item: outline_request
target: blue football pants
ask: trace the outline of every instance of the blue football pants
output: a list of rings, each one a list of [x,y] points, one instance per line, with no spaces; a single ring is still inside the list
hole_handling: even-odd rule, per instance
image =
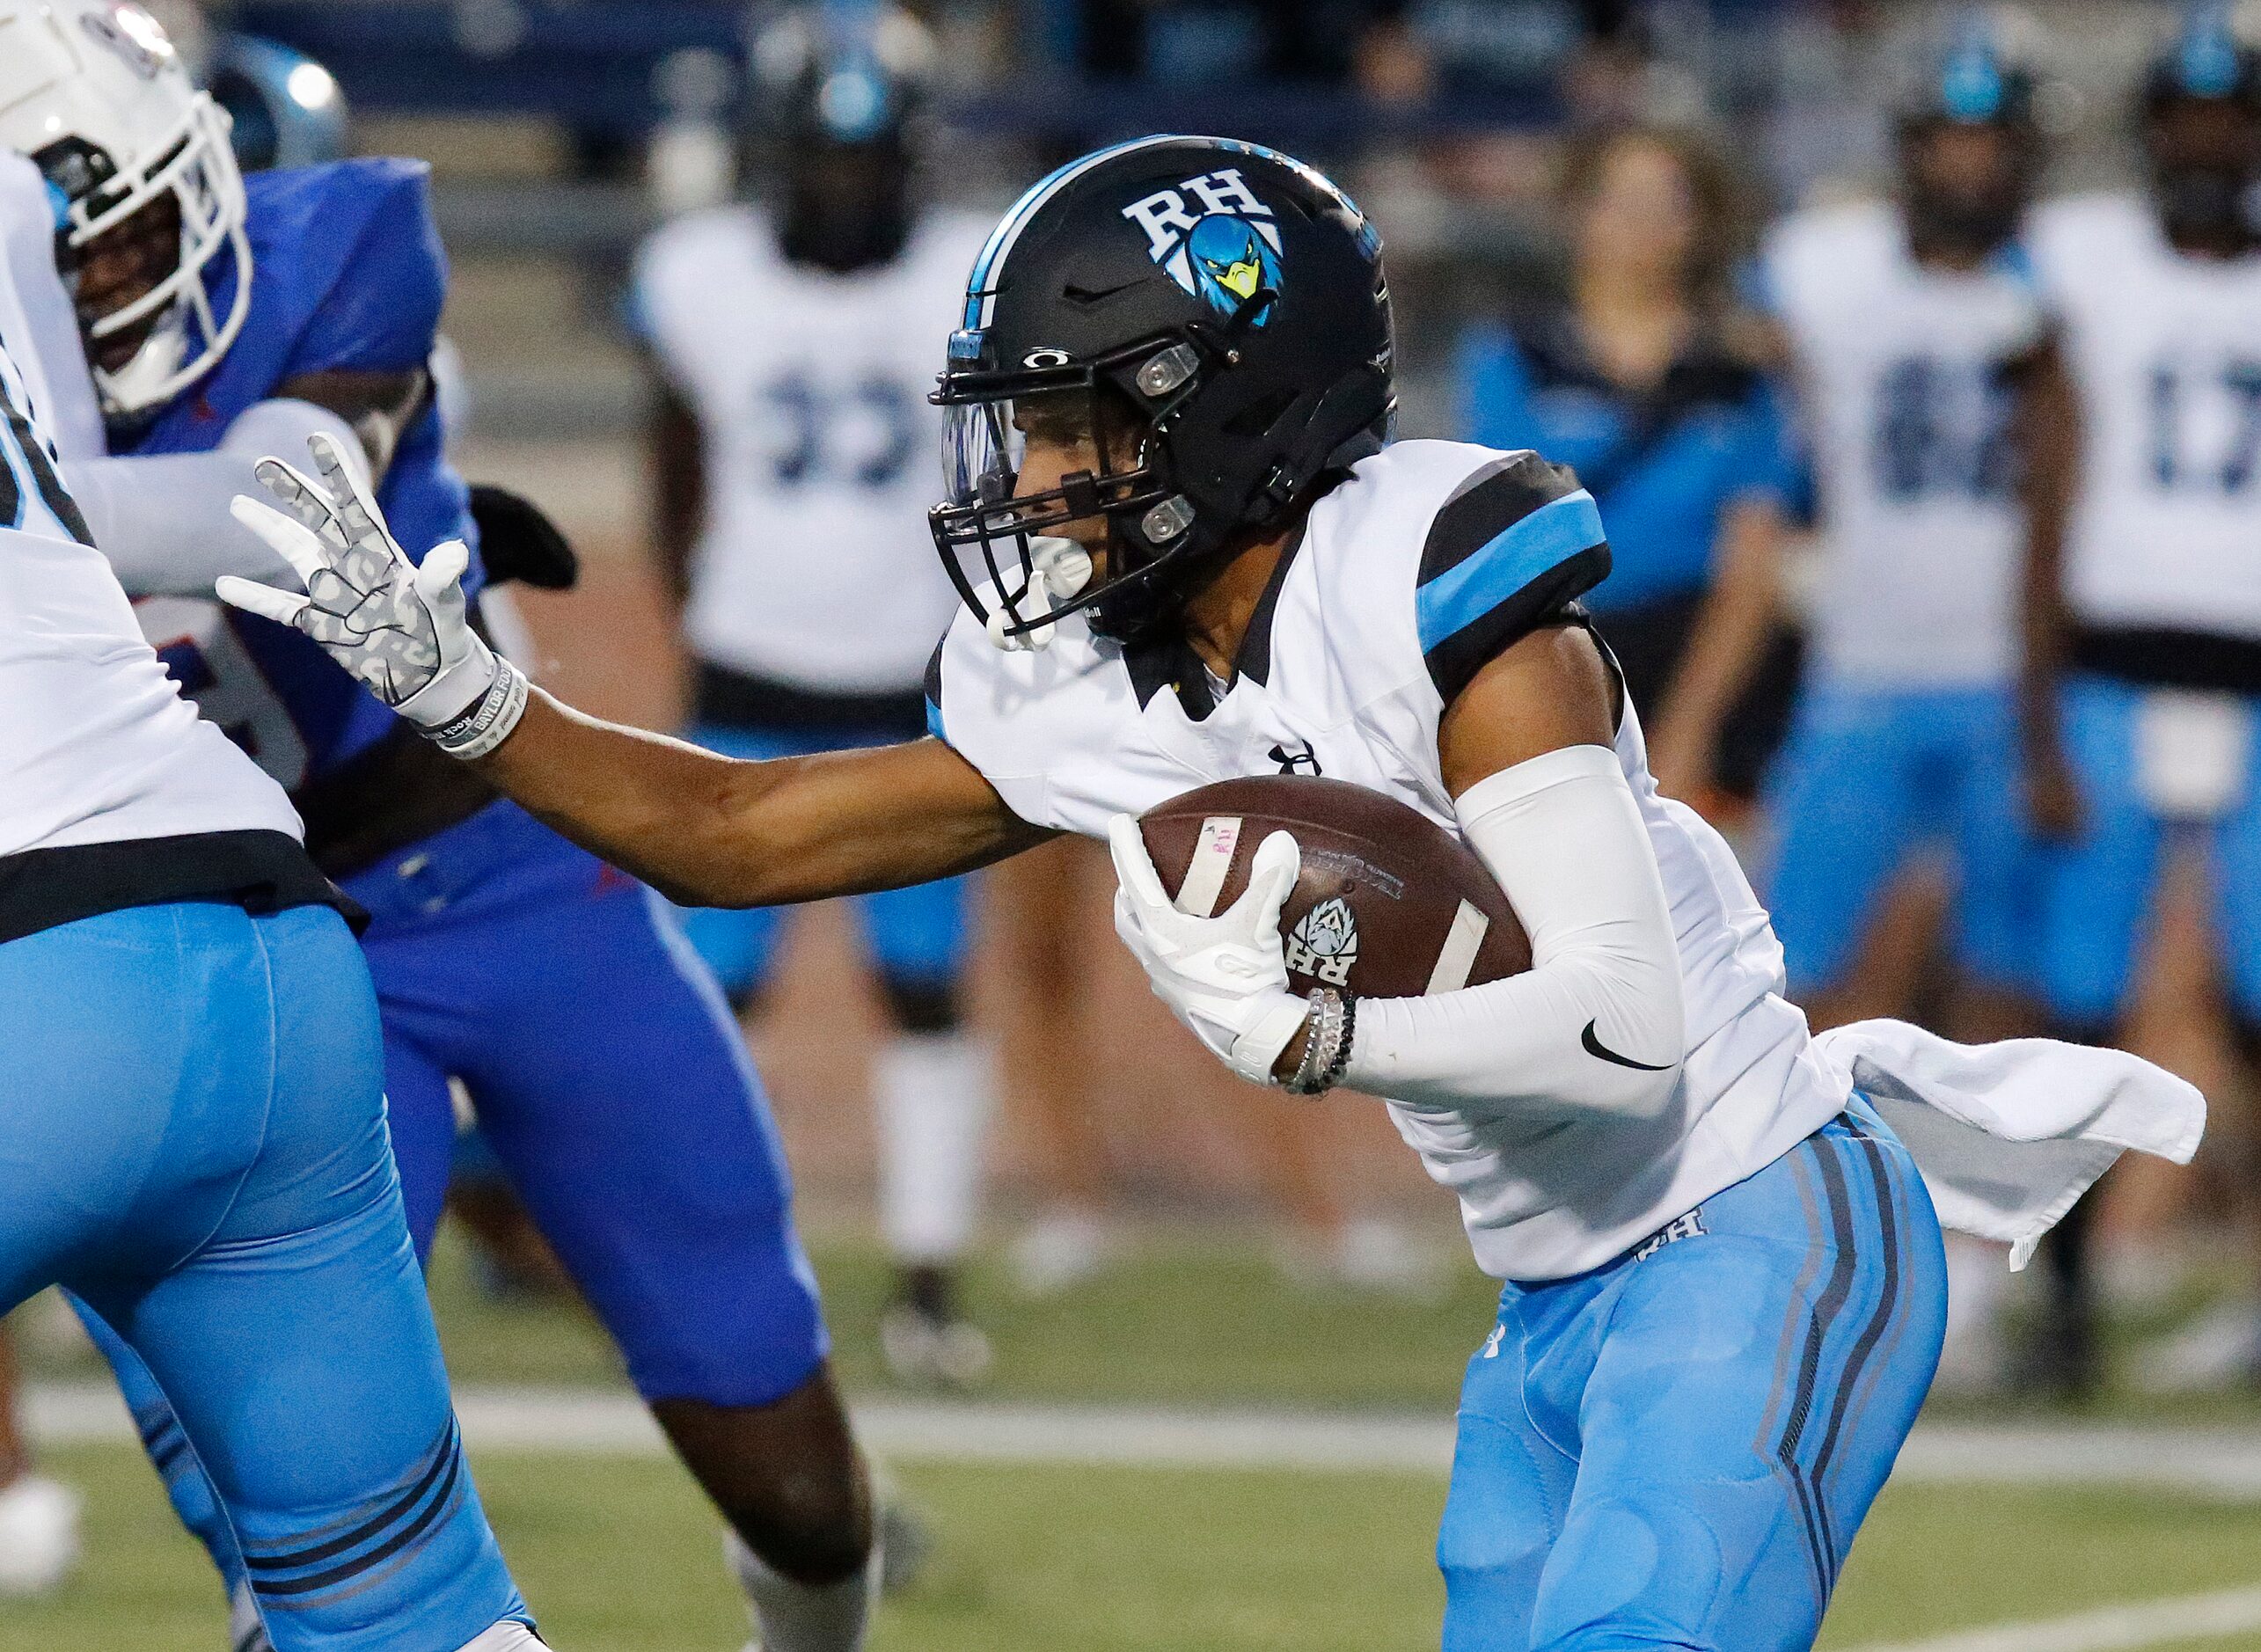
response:
[[[2023,989],[2033,983],[2041,876],[2039,851],[2024,822],[2014,702],[2008,688],[1874,690],[1822,683],[1805,691],[1770,784],[1770,810],[1781,834],[1766,892],[1794,992],[1824,991],[1842,985],[1883,894],[1914,848],[1927,839],[1943,839],[1952,854],[1956,881],[1953,936],[1957,965],[1972,979],[1996,988]]]
[[[2228,996],[2240,1019],[2261,1024],[2261,734],[2248,757],[2248,785],[2221,819],[2178,829],[2153,812],[2138,783],[2137,734],[2143,691],[2124,683],[2084,675],[2069,681],[2061,694],[2062,737],[2082,794],[2083,821],[2076,840],[2052,848],[2043,903],[2042,973],[2048,1006],[2060,1020],[2084,1028],[2108,1025],[2126,1012],[2170,837],[2180,831],[2204,844],[2212,885],[2213,931]]]
[[[481,1509],[457,1440],[440,1351],[405,1221],[384,1122],[377,1010],[357,947],[337,913],[318,907],[255,918],[225,903],[186,903],[115,911],[0,945],[0,1312],[52,1283],[68,1286],[111,1324],[178,1417],[165,1449],[201,1466],[220,1537],[245,1563],[274,1641],[282,1652],[453,1652],[499,1621],[527,1617]]]
[[[1845,1557],[1913,1421],[1934,1373],[1944,1331],[1946,1286],[1942,1241],[1928,1195],[1906,1151],[1864,1103],[1855,1107],[1770,1167],[1718,1195],[1613,1263],[1565,1281],[1506,1286],[1495,1333],[1467,1366],[1451,1487],[1437,1550],[1448,1588],[1444,1652],[1802,1652],[1812,1645]]]
[[[380,1005],[390,1133],[415,1251],[428,1253],[442,1217],[457,1132],[448,1078],[463,1078],[502,1168],[622,1352],[632,1380],[648,1400],[686,1398],[721,1406],[765,1406],[803,1386],[830,1352],[816,1281],[792,1222],[790,1179],[772,1120],[737,1027],[663,901],[505,802],[384,859],[345,883],[374,919],[361,945]],[[80,1317],[110,1363],[180,1518],[209,1550],[231,1594],[245,1576],[211,1492],[179,1440],[165,1397],[141,1360],[92,1312]]]

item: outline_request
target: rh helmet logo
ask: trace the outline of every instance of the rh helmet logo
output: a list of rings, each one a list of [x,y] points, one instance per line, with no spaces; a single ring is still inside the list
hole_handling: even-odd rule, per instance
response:
[[[1355,917],[1346,900],[1337,895],[1315,905],[1292,929],[1284,943],[1287,969],[1338,987],[1343,986],[1358,957],[1358,939]]]
[[[1255,195],[1237,167],[1226,167],[1184,180],[1123,208],[1121,216],[1138,223],[1147,234],[1149,256],[1187,293],[1202,298],[1220,312],[1231,316],[1260,290],[1282,291],[1282,242],[1273,210]],[[1264,325],[1271,314],[1269,307],[1255,318],[1254,325]]]

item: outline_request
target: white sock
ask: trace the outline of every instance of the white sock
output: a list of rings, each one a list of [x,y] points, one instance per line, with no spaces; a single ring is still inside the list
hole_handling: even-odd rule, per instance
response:
[[[758,1652],[856,1652],[862,1648],[881,1575],[877,1538],[861,1571],[831,1583],[814,1586],[797,1583],[772,1570],[732,1531],[725,1531],[725,1556],[747,1597],[757,1633]]]
[[[527,1626],[516,1620],[506,1620],[494,1625],[462,1648],[460,1652],[544,1652],[545,1645]]]
[[[970,1242],[977,1219],[985,1134],[996,1093],[989,1050],[982,1042],[963,1034],[899,1035],[882,1049],[874,1067],[874,1085],[879,1137],[881,1225],[885,1241],[896,1261],[911,1265],[945,1265],[958,1257]]]

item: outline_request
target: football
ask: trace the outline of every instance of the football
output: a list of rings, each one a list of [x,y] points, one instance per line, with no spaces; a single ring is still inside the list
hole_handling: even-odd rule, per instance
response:
[[[1245,891],[1255,851],[1273,830],[1288,830],[1302,848],[1302,874],[1282,910],[1281,925],[1291,987],[1299,993],[1325,986],[1366,997],[1411,997],[1455,990],[1522,972],[1531,967],[1529,943],[1507,900],[1479,859],[1460,840],[1413,809],[1377,792],[1341,781],[1306,776],[1269,776],[1227,781],[1194,790],[1152,808],[1140,818],[1142,838],[1165,888],[1181,910],[1206,916],[1225,910]]]

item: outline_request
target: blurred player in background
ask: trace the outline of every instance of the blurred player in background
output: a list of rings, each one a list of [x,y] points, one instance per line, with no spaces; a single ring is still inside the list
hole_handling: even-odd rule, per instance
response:
[[[1957,964],[1974,997],[1968,1029],[2003,1036],[2030,1031],[2031,857],[2019,797],[2001,781],[2016,759],[2016,567],[2023,525],[2012,418],[2017,384],[2045,333],[2042,307],[2018,237],[2042,169],[2041,76],[2031,26],[2009,13],[1964,18],[1943,48],[1929,54],[1897,112],[1899,173],[1896,201],[1814,208],[1789,219],[1771,238],[1762,276],[1797,372],[1819,492],[1818,575],[1811,606],[1807,677],[1773,797],[1780,843],[1772,904],[1791,977],[1819,1026],[1906,1009],[1848,997],[1855,960],[1914,844],[1943,832],[1950,837],[1955,865]],[[1779,594],[1779,569],[1768,569],[1760,599]]]
[[[2066,1035],[2102,1043],[2124,1015],[2167,849],[2178,840],[2202,844],[2210,864],[2217,944],[2249,1091],[2261,1059],[2261,772],[2257,772],[2257,697],[2261,697],[2261,52],[2250,16],[2201,4],[2145,76],[2137,115],[2148,186],[2140,194],[2072,197],[2041,208],[2031,233],[2037,267],[2062,334],[2039,404],[2036,523],[2028,573],[2025,722],[2031,785],[2043,820],[2070,840],[2053,863],[2043,900],[2042,976],[2050,1010]],[[2162,1378],[2185,1385],[2261,1381],[2261,1303],[2249,1289],[2164,1353]],[[2087,1323],[2089,1281],[2075,1246],[2063,1247],[2067,1327]],[[2092,1358],[2083,1339],[2068,1336],[2067,1357]]]
[[[1894,200],[1810,208],[1778,227],[1767,248],[1761,279],[1796,371],[1818,487],[1817,567],[1806,627],[1808,655],[1792,733],[1771,782],[1770,815],[1777,836],[1769,901],[1793,987],[1818,1027],[1912,1011],[1862,966],[1882,945],[1891,886],[1908,874],[1914,850],[1943,837],[1951,860],[1957,1035],[1995,1039],[2034,1032],[2040,1018],[2031,1002],[2035,851],[2018,788],[2016,697],[2017,567],[2023,532],[2012,412],[2045,331],[2041,302],[2018,238],[2044,165],[2038,42],[2030,20],[2001,10],[1965,14],[1925,51],[1896,110],[1899,179]],[[1957,1283],[1947,1367],[1959,1382],[1988,1386],[2002,1369],[1994,1312],[2006,1278],[1996,1254],[1974,1245],[1949,1247]],[[1779,558],[1763,558],[1716,611],[1709,647],[1732,685],[1755,674],[1765,622],[1784,600]]]
[[[1721,745],[1748,681],[1724,663],[1730,650],[1756,654],[1774,636],[1772,610],[1750,604],[1744,595],[1779,558],[1796,479],[1780,398],[1754,359],[1754,329],[1736,308],[1731,283],[1745,245],[1739,190],[1727,162],[1691,133],[1638,128],[1588,139],[1572,150],[1560,196],[1571,245],[1568,301],[1475,328],[1463,342],[1460,364],[1460,426],[1470,440],[1502,448],[1532,447],[1572,466],[1599,503],[1612,529],[1613,573],[1589,602],[1622,667],[1635,703],[1653,709],[1658,780],[1674,795],[1703,802],[1726,771],[1748,792],[1759,759]],[[1734,720],[1734,738],[1742,742],[1747,720]]]
[[[832,12],[794,14],[764,32],[754,49],[761,151],[778,187],[774,208],[735,204],[681,217],[657,232],[640,254],[630,310],[657,377],[652,438],[656,545],[697,670],[691,738],[728,755],[767,758],[914,738],[923,727],[922,675],[953,610],[953,593],[925,547],[925,514],[941,421],[925,399],[933,375],[932,340],[945,328],[986,226],[927,203],[918,105],[934,47],[916,22],[892,10],[873,21]],[[966,1026],[967,888],[955,880],[865,897],[856,909],[892,1032],[874,1071],[883,1236],[898,1270],[896,1300],[881,1326],[884,1356],[902,1379],[964,1385],[986,1374],[989,1344],[961,1312],[955,1271],[974,1232],[994,1080],[989,1054]],[[753,1005],[767,982],[783,925],[777,912],[691,911],[684,929],[741,1010]]]
[[[427,1250],[437,1223],[457,1130],[448,1080],[465,1084],[497,1156],[614,1340],[662,1428],[732,1526],[735,1566],[772,1652],[832,1652],[860,1643],[874,1567],[870,1492],[831,1378],[814,1280],[791,1224],[787,1169],[757,1081],[725,1005],[656,896],[569,845],[435,753],[303,638],[177,596],[141,603],[143,627],[199,706],[291,789],[315,859],[374,918],[362,940],[383,1012],[389,1122],[413,1238]],[[364,159],[240,178],[217,106],[189,87],[147,14],[95,0],[0,0],[22,49],[0,61],[19,74],[0,107],[0,144],[31,154],[66,215],[56,248],[73,290],[101,415],[64,444],[71,462],[107,447],[139,481],[89,499],[128,586],[155,593],[206,590],[227,535],[205,518],[207,454],[318,428],[365,463],[387,504],[430,535],[482,545],[466,557],[472,587],[513,574],[554,582],[571,553],[530,508],[490,495],[480,518],[448,459],[428,371],[447,277],[419,163]],[[166,1401],[136,1359],[96,1324],[176,1502],[227,1575],[240,1640],[258,1634],[245,1575]]]
[[[172,1452],[209,1465],[215,1528],[259,1569],[258,1595],[284,1652],[418,1646],[494,1652],[539,1646],[470,1481],[387,1142],[380,1027],[366,969],[342,917],[353,908],[309,859],[282,790],[187,706],[146,641],[33,413],[87,401],[70,303],[54,264],[57,212],[38,169],[9,154],[0,166],[0,1314],[58,1282],[99,1306],[137,1366],[174,1397]],[[61,4],[0,8],[0,121],[62,48],[100,53],[190,108],[187,83],[146,15]],[[165,149],[184,197],[223,192],[224,141],[201,113]],[[11,1517],[0,1529],[0,1574],[40,1563],[41,1532]]]

